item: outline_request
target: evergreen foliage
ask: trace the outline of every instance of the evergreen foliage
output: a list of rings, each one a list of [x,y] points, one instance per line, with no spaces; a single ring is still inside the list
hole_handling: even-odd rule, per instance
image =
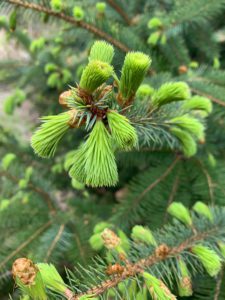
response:
[[[10,90],[3,102],[0,120],[0,298],[20,300],[45,299],[95,300],[106,299],[148,300],[153,299],[223,300],[225,296],[224,262],[225,258],[224,187],[225,177],[224,148],[225,123],[224,18],[225,0],[161,0],[130,0],[86,1],[1,0],[0,5],[0,30],[6,38],[6,47],[15,48],[17,55],[0,58],[0,85],[2,92]]]

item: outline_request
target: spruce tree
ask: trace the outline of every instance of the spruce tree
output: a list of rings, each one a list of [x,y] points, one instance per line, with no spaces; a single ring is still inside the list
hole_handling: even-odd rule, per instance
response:
[[[3,100],[0,124],[0,187],[0,299],[40,300],[55,299],[86,300],[90,299],[165,300],[181,299],[200,300],[222,300],[225,296],[225,244],[224,135],[225,77],[223,51],[225,0],[147,0],[67,1],[57,0],[2,0],[0,4],[0,27],[7,39],[6,44],[16,48],[14,58],[0,60],[0,90],[9,89],[12,93]],[[20,127],[25,127],[29,137],[22,135]],[[16,53],[19,49],[23,54],[22,58]]]

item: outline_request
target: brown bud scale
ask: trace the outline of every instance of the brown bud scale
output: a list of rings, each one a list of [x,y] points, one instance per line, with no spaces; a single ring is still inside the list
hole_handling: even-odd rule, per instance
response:
[[[155,249],[155,253],[156,257],[161,258],[159,259],[163,259],[167,257],[170,251],[170,249],[166,244],[162,244],[160,245]]]
[[[106,274],[110,276],[111,275],[121,275],[124,271],[125,268],[119,264],[117,262],[116,264],[108,266],[106,270]]]
[[[71,96],[72,95],[72,91],[68,90],[70,91],[66,91],[60,94],[59,99],[59,104],[66,108],[68,108],[67,102],[67,98]]]
[[[30,285],[34,283],[35,282],[35,278],[38,271],[38,269],[35,265],[30,259],[26,258],[18,258],[13,264],[12,268],[12,272],[14,279],[18,278],[24,285]]]
[[[102,232],[102,234],[101,235],[103,239],[105,247],[108,249],[112,249],[117,247],[121,243],[121,239],[111,230],[107,228]]]
[[[184,65],[181,65],[178,70],[179,72],[179,74],[184,74],[188,72],[188,67]]]

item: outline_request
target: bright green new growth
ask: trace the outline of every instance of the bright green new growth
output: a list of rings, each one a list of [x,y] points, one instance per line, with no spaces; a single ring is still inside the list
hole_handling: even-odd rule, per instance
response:
[[[113,186],[117,184],[118,178],[118,174],[117,167],[114,154],[112,148],[112,139],[104,124],[101,120],[98,120],[95,125],[86,143],[86,156],[85,171],[87,175],[86,184],[93,187],[106,186]]]
[[[148,23],[148,28],[150,29],[160,27],[162,26],[162,22],[159,18],[155,17],[153,18],[151,18]]]
[[[157,244],[153,235],[150,229],[144,227],[140,225],[133,226],[131,236],[134,241],[139,242],[145,243],[151,245],[156,246]]]
[[[48,289],[50,289],[54,290],[60,293],[64,293],[66,289],[66,286],[63,280],[56,269],[54,265],[45,263],[39,263],[35,265],[38,267],[44,284]]]
[[[191,96],[190,90],[188,86],[185,82],[170,82],[164,84],[156,91],[155,92],[152,97],[152,102],[153,106],[159,106],[167,104],[176,101],[181,101],[189,99]]]
[[[51,8],[55,10],[56,11],[61,11],[62,9],[62,5],[63,7],[62,2],[61,0],[51,0],[50,2]]]
[[[26,99],[26,95],[23,90],[19,89],[15,89],[17,90],[11,95],[6,98],[4,102],[4,112],[9,115],[12,115],[16,107],[17,106],[21,105],[25,100]]]
[[[87,65],[83,71],[80,82],[80,87],[89,93],[93,92],[100,86],[109,79],[109,78],[113,73],[113,67],[111,66],[107,63],[97,60],[91,60],[88,65]]]
[[[180,272],[180,274],[178,282],[178,288],[179,296],[183,297],[187,297],[192,295],[193,294],[192,285],[190,274],[185,263],[182,258],[179,258],[178,260],[178,264]]]
[[[89,61],[97,60],[100,61],[110,64],[112,61],[114,54],[114,50],[113,46],[108,43],[104,41],[96,41],[91,48],[91,50],[89,56]]]
[[[142,287],[144,288],[138,292],[136,296],[136,300],[147,300],[148,298],[148,291],[146,287]]]
[[[203,265],[208,274],[213,277],[214,276],[216,276],[219,272],[222,266],[220,257],[219,257],[215,251],[205,246],[201,245],[197,245],[192,247],[192,252],[196,255]]]
[[[198,203],[197,201],[193,207],[193,210],[199,214],[200,215],[202,215],[209,219],[212,223],[213,219],[213,216],[211,211],[208,206],[204,203],[200,201],[198,201]]]
[[[119,90],[122,95],[123,99],[127,100],[133,97],[143,80],[149,67],[150,67],[151,61],[150,57],[141,52],[130,52],[126,55],[122,69],[122,72],[120,81]]]
[[[0,212],[8,208],[11,203],[11,201],[7,199],[1,199],[0,204]]]
[[[205,139],[204,138],[204,125],[197,119],[187,114],[185,115],[176,117],[170,120],[169,122],[179,127],[179,128],[187,131],[194,136],[199,140]]]
[[[161,33],[160,31],[156,31],[156,32],[151,33],[147,41],[148,43],[149,44],[155,46],[158,42],[161,37]]]
[[[152,298],[154,299],[167,300],[175,300],[176,298],[164,284],[164,283],[155,277],[146,272],[143,272],[142,275],[145,281],[147,288],[148,288]]]
[[[180,142],[181,143],[183,152],[186,157],[190,157],[196,154],[197,150],[197,146],[195,141],[191,135],[187,132],[176,127],[172,127],[170,130],[173,135],[175,135]]]
[[[189,67],[193,69],[197,69],[199,67],[199,63],[196,61],[191,61],[189,65]]]
[[[75,6],[73,9],[73,15],[76,20],[77,21],[81,21],[84,17],[85,14],[83,9],[79,6]]]
[[[186,101],[183,102],[182,107],[183,109],[187,111],[194,110],[200,110],[204,112],[207,117],[212,111],[212,102],[207,98],[199,96],[195,96],[190,99]]]
[[[217,164],[217,161],[215,157],[212,153],[209,153],[208,156],[208,162],[211,167],[215,168]]]
[[[34,53],[35,52],[44,48],[46,41],[44,37],[40,37],[40,38],[33,40],[31,44],[30,45],[30,51]]]
[[[42,277],[39,271],[38,271],[35,277],[35,281],[31,284],[30,285],[26,285],[21,282],[19,278],[16,277],[15,281],[18,286],[19,286],[21,290],[24,294],[29,296],[31,299],[40,300],[46,300],[48,299],[46,294],[45,287],[43,282]]]
[[[82,183],[85,183],[86,181],[85,163],[86,161],[86,148],[85,143],[81,145],[79,149],[74,152],[73,160],[69,173],[70,177],[71,177]]]
[[[118,147],[118,148],[122,149],[129,150],[135,147],[137,147],[138,143],[138,139],[137,134],[135,129],[130,123],[129,119],[128,119],[124,116],[120,114],[115,111],[108,111],[107,116],[108,122],[111,133],[112,138],[115,142]]]
[[[6,170],[10,167],[11,163],[16,159],[16,155],[12,153],[9,153],[5,155],[2,159],[1,164],[3,169]]]
[[[43,117],[41,119],[43,123],[39,128],[34,134],[32,137],[31,141],[31,145],[34,150],[35,153],[41,157],[46,158],[53,157],[55,153],[58,144],[68,129],[70,128],[69,123],[71,117],[69,113],[65,112],[58,115],[49,116]]]
[[[84,190],[85,188],[85,184],[78,181],[74,178],[72,178],[71,183],[72,187],[77,190]]]
[[[104,242],[101,236],[101,233],[95,233],[97,234],[92,235],[90,239],[89,238],[89,242],[93,250],[98,251],[100,251],[103,247],[104,246]]]
[[[150,85],[146,84],[141,84],[138,89],[136,93],[136,96],[139,98],[143,99],[152,95],[154,91],[154,87],[153,89]]]
[[[99,13],[104,13],[106,8],[106,3],[104,2],[97,2],[96,4],[96,8]]]
[[[74,160],[74,155],[76,152],[76,150],[72,150],[72,151],[67,152],[65,159],[64,166],[64,168],[67,172],[73,164]]]
[[[172,203],[171,203],[167,210],[170,215],[176,218],[181,221],[187,225],[191,226],[192,224],[192,219],[189,211],[182,203],[178,202],[174,202]]]
[[[89,137],[85,143],[77,150],[74,156],[74,163],[70,170],[70,176],[76,178],[77,180],[93,187],[106,186],[112,186],[116,184],[118,180],[118,175],[116,163],[114,154],[112,148],[112,139],[104,124],[101,120],[98,120],[95,125]]]
[[[129,251],[130,247],[130,242],[127,236],[122,230],[118,230],[118,232],[117,232],[119,237],[121,240],[121,246],[125,252]]]

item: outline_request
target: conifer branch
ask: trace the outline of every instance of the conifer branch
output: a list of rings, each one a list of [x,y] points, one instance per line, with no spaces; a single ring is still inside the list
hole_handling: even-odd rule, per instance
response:
[[[160,245],[156,248],[154,253],[148,257],[140,260],[133,264],[128,262],[122,274],[118,275],[111,279],[107,280],[103,282],[99,285],[90,289],[84,293],[75,295],[69,300],[79,300],[83,296],[87,296],[89,295],[94,296],[98,296],[103,294],[103,293],[111,288],[115,287],[121,282],[128,278],[131,278],[137,275],[142,273],[145,269],[150,267],[160,262],[172,257],[176,257],[184,251],[190,251],[190,248],[196,243],[201,241],[205,239],[209,236],[215,234],[219,228],[216,226],[211,229],[207,231],[199,233],[194,234],[189,238],[177,246],[169,248],[167,245],[163,244]],[[164,252],[165,247],[168,249]]]
[[[32,190],[36,193],[40,195],[44,200],[46,203],[51,214],[55,214],[55,209],[53,205],[53,201],[49,194],[45,191],[41,189],[41,188],[34,185],[33,183],[29,182],[27,186],[28,188]],[[10,180],[16,183],[19,183],[20,179],[15,176],[11,174],[6,171],[2,171],[0,174],[0,178],[2,176],[6,177]]]
[[[129,48],[125,45],[108,34],[97,27],[91,24],[84,21],[78,21],[76,20],[72,17],[61,12],[57,12],[50,9],[44,6],[33,3],[30,3],[26,1],[18,0],[3,0],[5,1],[12,4],[23,7],[26,9],[29,9],[40,12],[45,13],[48,15],[61,19],[67,22],[76,26],[84,29],[103,39],[104,39],[112,44],[123,52],[128,52]]]
[[[214,202],[214,184],[212,179],[210,175],[207,170],[203,164],[200,160],[197,160],[198,165],[199,164],[202,171],[206,178],[209,191],[210,199],[213,204]]]
[[[0,269],[4,267],[6,263],[19,253],[22,250],[27,246],[34,240],[42,233],[52,224],[52,220],[50,220],[44,224],[35,231],[27,240],[22,243],[12,252],[6,257],[5,258],[1,263],[0,261]]]
[[[107,0],[107,1],[112,8],[114,8],[115,12],[116,10],[117,12],[124,20],[127,24],[127,25],[131,25],[131,21],[129,17],[123,9],[113,0]]]
[[[167,210],[169,206],[173,201],[178,189],[180,181],[180,171],[179,169],[178,173],[175,178],[174,181],[170,195],[168,199],[167,209],[166,210],[164,218],[164,224],[167,220],[168,214]]]
[[[131,50],[125,44],[114,38],[94,25],[81,20],[82,21],[77,21],[72,17],[65,14],[61,12],[57,12],[50,9],[41,5],[36,4],[34,3],[30,3],[26,1],[18,0],[2,0],[9,3],[17,5],[26,8],[24,9],[29,9],[45,13],[54,17],[56,17],[65,21],[78,27],[80,27],[109,42],[122,51],[126,53]],[[218,99],[217,98],[202,92],[195,88],[191,88],[192,92],[196,93],[196,94],[204,96],[208,98],[214,102],[222,106],[225,106],[225,104],[222,100]],[[116,5],[116,3],[112,0],[108,0],[109,4],[114,7],[116,11],[122,15],[122,11],[120,7]],[[152,75],[153,70],[149,70],[147,74]],[[129,18],[126,15],[126,17],[127,23]],[[123,17],[125,20],[125,15]],[[130,25],[130,21],[129,19],[129,23]]]
[[[221,270],[217,279],[216,289],[215,292],[213,300],[218,300],[220,296],[220,292],[223,279],[224,273],[224,265]]]
[[[181,158],[180,156],[177,156],[173,162],[171,164],[159,178],[158,178],[152,183],[140,194],[138,198],[136,198],[133,204],[133,205],[137,205],[142,199],[145,195],[147,193],[151,190],[167,177],[171,172],[177,164]]]
[[[48,250],[46,255],[45,262],[47,262],[53,251],[56,245],[60,239],[63,233],[65,228],[65,224],[61,224],[57,233]]]

